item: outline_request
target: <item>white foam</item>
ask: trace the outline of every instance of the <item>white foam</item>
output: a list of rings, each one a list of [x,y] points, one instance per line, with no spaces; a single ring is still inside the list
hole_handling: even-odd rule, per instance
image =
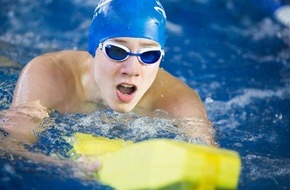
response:
[[[261,99],[272,98],[276,97],[282,99],[288,98],[290,94],[290,87],[288,86],[275,90],[269,90],[251,89],[244,89],[243,92],[245,92],[241,95],[237,96],[229,101],[227,103],[229,107],[236,106],[237,106],[243,107],[249,104],[255,99]]]
[[[279,182],[276,179],[277,177],[282,176],[290,176],[290,159],[288,158],[282,159],[278,159],[250,154],[244,157],[244,163],[250,171],[246,173],[248,174],[247,175],[251,180],[266,179],[270,181],[274,181],[278,186]]]
[[[284,5],[286,6],[282,6],[275,11],[275,15],[276,19],[286,26],[289,27],[290,27],[290,5]]]
[[[183,34],[183,30],[182,26],[169,21],[167,21],[167,28],[170,32],[175,34],[177,35],[181,35]]]
[[[271,20],[272,19],[265,17],[261,22],[256,25],[254,25],[250,28],[247,28],[249,29],[243,31],[246,36],[252,36],[252,38],[254,41],[258,41],[269,37],[274,37],[281,31],[281,27],[277,24]]]
[[[235,130],[236,135],[237,133],[237,128],[243,123],[249,119],[249,113],[244,111],[244,107],[253,105],[253,107],[258,100],[266,101],[268,99],[273,99],[275,98],[283,100],[285,99],[289,99],[290,95],[290,86],[286,86],[281,88],[275,89],[266,90],[258,89],[248,89],[248,88],[241,90],[241,93],[227,101],[216,100],[209,96],[205,99],[205,105],[210,119],[214,121],[214,125],[219,127],[219,130],[227,133],[231,131],[231,129]],[[254,141],[260,138],[264,138],[265,134],[259,137],[252,133],[248,133],[247,131],[240,131],[241,135],[240,136],[240,141],[246,140],[247,141],[251,140]],[[275,117],[272,121],[273,123],[280,122],[283,117],[280,113],[276,113]],[[271,134],[271,138],[267,135],[267,141],[275,142],[277,137],[275,134]],[[228,128],[230,130],[224,130]]]
[[[209,104],[214,104],[215,109],[220,109],[225,111],[222,112],[226,112],[228,111],[234,107],[242,107],[242,108],[250,104],[255,100],[259,99],[262,100],[268,98],[273,98],[286,99],[290,97],[290,86],[286,86],[281,88],[268,90],[255,89],[247,88],[243,89],[241,94],[238,95],[226,102],[222,101],[217,101],[210,97],[207,97],[205,102],[208,106],[213,107]]]

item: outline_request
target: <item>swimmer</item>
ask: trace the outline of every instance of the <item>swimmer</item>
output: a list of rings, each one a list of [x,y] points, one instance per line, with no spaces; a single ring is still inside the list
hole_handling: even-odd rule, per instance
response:
[[[160,109],[172,118],[180,120],[193,118],[208,125],[190,126],[184,126],[188,136],[194,138],[200,138],[210,146],[214,141],[214,134],[208,120],[205,108],[199,96],[195,91],[160,67],[160,63],[165,55],[166,29],[166,13],[159,0],[126,0],[125,5],[123,0],[101,0],[96,7],[89,31],[88,51],[63,51],[45,54],[37,57],[30,61],[23,69],[18,80],[15,90],[12,103],[9,109],[5,111],[5,118],[0,125],[5,132],[17,139],[28,144],[37,141],[37,133],[46,129],[41,129],[40,124],[44,118],[49,117],[49,114],[53,109],[63,114],[70,113],[92,112],[99,109],[101,105],[107,106],[118,112],[133,112],[146,115]],[[193,131],[189,129],[196,127]]]

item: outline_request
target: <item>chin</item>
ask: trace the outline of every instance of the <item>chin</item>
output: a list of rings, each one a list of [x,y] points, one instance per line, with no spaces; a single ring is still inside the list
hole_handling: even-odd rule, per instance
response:
[[[113,106],[110,106],[110,108],[117,112],[122,113],[126,113],[131,112],[134,108],[136,106],[128,105],[117,105]]]

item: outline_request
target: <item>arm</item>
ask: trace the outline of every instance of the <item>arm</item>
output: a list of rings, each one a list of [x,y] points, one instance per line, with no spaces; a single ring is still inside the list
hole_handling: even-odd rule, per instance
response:
[[[1,114],[2,118],[0,122],[0,128],[4,130],[7,134],[7,138],[9,137],[9,139],[13,139],[15,145],[21,143],[30,144],[34,142],[35,142],[37,138],[37,134],[38,134],[44,130],[44,129],[39,127],[44,117],[48,117],[48,110],[40,105],[38,102],[32,102],[29,104],[24,105],[26,106],[20,106],[10,107],[10,109],[2,112]],[[7,139],[6,140],[5,142],[7,142]]]
[[[62,107],[70,107],[66,105],[71,102],[71,96],[73,96],[74,86],[71,84],[75,81],[72,74],[71,69],[68,65],[72,65],[72,60],[76,60],[76,57],[81,57],[82,61],[87,57],[79,55],[87,55],[82,53],[59,52],[40,56],[34,59],[24,67],[18,80],[15,90],[12,103],[9,109],[4,111],[0,112],[0,152],[14,156],[20,156],[36,162],[45,163],[66,165],[70,167],[75,167],[79,170],[83,171],[87,174],[89,172],[94,172],[100,168],[100,162],[83,158],[75,162],[64,160],[60,160],[54,157],[44,155],[40,153],[27,151],[24,145],[30,145],[36,141],[39,133],[40,133],[47,128],[41,124],[44,118],[49,116],[50,109],[61,111],[66,110]],[[69,60],[68,62],[64,62],[64,60]],[[81,69],[77,69],[78,73]]]
[[[10,109],[5,112],[5,118],[2,122],[0,119],[0,127],[8,132],[12,135],[13,134],[29,142],[36,140],[36,134],[44,130],[39,127],[43,119],[49,116],[49,110],[55,110],[61,113],[76,112],[82,108],[83,110],[87,110],[81,106],[86,99],[86,95],[83,91],[82,84],[82,77],[90,68],[90,56],[87,52],[75,51],[62,51],[60,52],[51,53],[36,57],[27,64],[23,69],[18,80],[15,90],[12,103]]]
[[[3,118],[0,122],[0,127],[9,134],[9,138],[13,138],[19,142],[29,143],[27,144],[33,143],[36,139],[37,134],[41,132],[41,130],[39,126],[43,119],[49,115],[49,108],[53,106],[58,97],[53,97],[52,93],[55,94],[55,90],[51,87],[54,79],[58,76],[52,76],[52,67],[48,56],[41,56],[34,59],[24,67],[21,73],[16,86],[13,98],[13,101],[10,107],[10,109],[3,112]]]

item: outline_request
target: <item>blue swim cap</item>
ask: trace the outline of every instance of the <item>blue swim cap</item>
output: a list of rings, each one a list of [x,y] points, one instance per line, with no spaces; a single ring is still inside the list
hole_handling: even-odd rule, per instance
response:
[[[99,44],[100,43],[110,38],[121,37],[127,37],[144,38],[153,40],[158,42],[163,49],[165,44],[166,38],[166,15],[164,10],[159,0],[100,0],[95,10],[93,19],[90,28],[88,46],[88,50],[90,54],[94,57]]]

